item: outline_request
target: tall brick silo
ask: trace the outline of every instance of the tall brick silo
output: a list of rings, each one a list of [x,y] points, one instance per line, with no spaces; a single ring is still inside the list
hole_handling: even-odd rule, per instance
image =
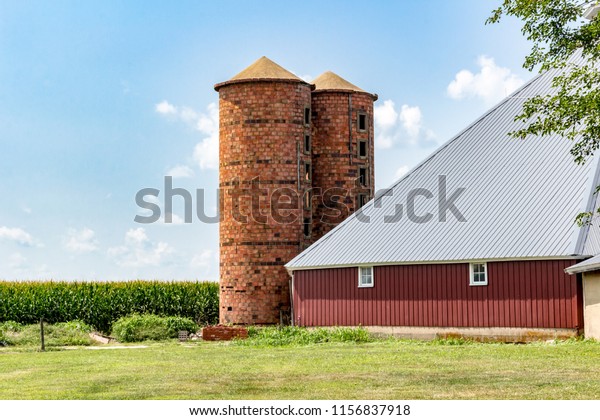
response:
[[[317,240],[372,198],[374,193],[374,103],[377,99],[377,95],[369,93],[352,84],[334,73],[328,71],[319,76],[312,82],[315,86],[312,96],[312,149],[314,194],[320,198],[314,201],[312,239]]]
[[[283,266],[310,243],[310,208],[305,208],[303,196],[310,189],[312,165],[310,153],[305,153],[305,142],[311,131],[310,116],[312,86],[267,58],[263,57],[229,80],[214,86],[219,95],[219,160],[219,182],[222,195],[220,233],[220,322],[226,324],[275,324],[288,314],[290,308],[289,277]],[[272,206],[280,209],[271,212]]]

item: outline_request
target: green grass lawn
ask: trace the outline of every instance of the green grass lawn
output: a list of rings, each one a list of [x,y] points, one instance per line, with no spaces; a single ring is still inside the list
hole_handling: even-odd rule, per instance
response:
[[[175,342],[151,344],[146,348],[92,350],[83,348],[45,352],[27,351],[8,348],[0,349],[0,399],[600,399],[600,343],[567,342],[554,345],[543,343],[524,345],[484,344],[453,345],[390,340],[361,344],[343,343],[288,347],[264,347],[240,346],[229,343],[192,343],[183,345]]]

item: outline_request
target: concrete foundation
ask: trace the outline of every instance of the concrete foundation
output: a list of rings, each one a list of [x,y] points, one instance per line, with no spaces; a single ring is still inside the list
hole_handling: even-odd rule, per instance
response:
[[[438,338],[448,339],[449,338],[465,338],[477,341],[528,342],[543,340],[564,339],[572,338],[578,336],[578,331],[574,329],[527,328],[507,328],[503,327],[485,328],[451,328],[429,327],[413,327],[369,326],[365,328],[372,334],[384,336],[392,336],[400,338],[430,340]],[[600,299],[600,292],[598,296]],[[598,307],[600,311],[600,305]]]

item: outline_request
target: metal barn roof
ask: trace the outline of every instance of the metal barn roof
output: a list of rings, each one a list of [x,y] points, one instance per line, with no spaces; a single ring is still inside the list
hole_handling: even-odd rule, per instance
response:
[[[574,274],[600,270],[600,254],[594,257],[569,267],[564,270],[569,274]]]
[[[286,265],[289,270],[346,266],[432,262],[451,262],[479,260],[565,258],[575,256],[590,256],[600,253],[600,229],[596,226],[579,228],[574,221],[577,214],[598,204],[593,191],[598,183],[597,159],[591,159],[584,165],[576,165],[570,152],[572,144],[569,140],[558,136],[529,138],[519,141],[506,134],[521,127],[521,123],[513,119],[520,111],[525,98],[550,92],[552,79],[558,73],[550,71],[534,78],[444,145],[390,188],[391,196],[379,195],[362,208],[362,214],[371,218],[367,224],[357,212]],[[459,188],[465,189],[455,202],[457,208],[467,221],[461,222],[447,211],[445,223],[438,220],[438,176],[446,176],[448,198]],[[408,193],[420,188],[432,191],[434,198],[427,200],[422,197],[416,200],[415,212],[418,216],[431,212],[435,217],[427,223],[412,222],[406,215]],[[388,220],[401,205],[403,216],[394,221]]]

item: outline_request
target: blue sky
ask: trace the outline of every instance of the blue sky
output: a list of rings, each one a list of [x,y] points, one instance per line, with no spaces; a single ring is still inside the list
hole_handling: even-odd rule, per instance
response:
[[[400,1],[220,1],[207,2],[146,2],[4,1],[0,7],[0,248],[0,279],[218,279],[218,224],[178,223],[183,214],[181,203],[176,203],[173,223],[138,224],[132,219],[143,212],[135,205],[135,192],[146,187],[164,190],[164,175],[174,175],[174,187],[206,190],[208,215],[214,214],[218,173],[216,169],[218,97],[212,86],[229,78],[264,55],[304,78],[314,78],[328,69],[380,97],[376,104],[376,187],[386,187],[533,75],[520,67],[529,46],[520,33],[519,22],[510,19],[489,27],[483,22],[499,1],[462,0]]]

